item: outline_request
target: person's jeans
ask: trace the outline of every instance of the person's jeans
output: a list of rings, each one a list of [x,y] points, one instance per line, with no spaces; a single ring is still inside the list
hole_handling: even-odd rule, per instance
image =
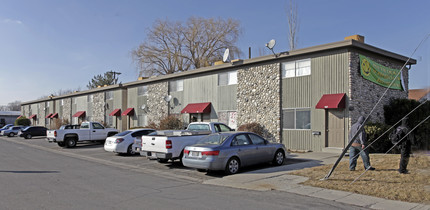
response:
[[[363,161],[365,169],[371,167],[370,164],[369,154],[367,149],[363,151],[362,147],[361,146],[357,147],[352,146],[350,147],[349,160],[349,169],[351,170],[355,170],[356,164],[357,163],[358,155],[359,153]]]

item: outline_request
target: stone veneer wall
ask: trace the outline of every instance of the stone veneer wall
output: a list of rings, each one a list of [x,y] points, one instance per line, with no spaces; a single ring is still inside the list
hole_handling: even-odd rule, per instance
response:
[[[147,110],[147,114],[148,122],[153,122],[157,124],[160,122],[160,119],[166,117],[168,114],[168,107],[167,102],[162,98],[168,94],[168,82],[158,82],[160,83],[150,84],[148,86],[148,98],[147,103],[148,107]]]
[[[71,117],[72,105],[72,99],[71,97],[69,98],[64,98],[63,101],[64,99],[63,103],[64,101],[63,107],[62,116],[60,116],[64,121],[68,121],[71,125],[72,121]]]
[[[360,73],[360,64],[359,53],[353,52],[349,52],[349,64],[350,76],[349,80],[350,84],[350,98],[349,102],[350,112],[350,123],[355,123],[360,115],[366,117],[383,94],[385,92],[386,88],[363,78]],[[381,100],[371,115],[368,121],[373,122],[384,122],[384,113],[383,106],[388,104],[391,98],[408,98],[408,69],[402,71],[406,91],[404,91],[389,89],[386,94]],[[395,69],[401,69],[402,64],[395,64],[386,60],[382,60],[371,56],[365,55],[372,60],[384,66]]]
[[[105,92],[100,92],[93,94],[93,100],[92,109],[93,113],[92,120],[93,121],[104,123],[105,109]]]
[[[21,112],[23,116],[27,117],[27,119],[30,115],[29,116],[30,109],[29,111],[30,106],[29,105],[20,106],[23,108],[21,108],[22,112]]]
[[[42,126],[46,126],[45,124],[46,110],[45,112],[46,105],[45,107],[45,102],[39,102],[39,108],[37,117],[38,121],[37,119],[37,125]]]
[[[237,76],[238,80],[237,91],[237,124],[238,126],[249,123],[256,122],[264,127],[263,137],[264,137],[271,141],[280,142],[281,123],[280,109],[281,111],[280,84],[280,63],[275,63],[273,64],[261,65],[238,70]]]

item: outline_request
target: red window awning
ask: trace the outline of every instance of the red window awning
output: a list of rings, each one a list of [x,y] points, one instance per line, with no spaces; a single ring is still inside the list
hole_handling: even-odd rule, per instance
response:
[[[344,93],[339,93],[337,94],[324,94],[321,98],[317,104],[315,108],[318,109],[334,109],[345,108],[345,99],[346,94]]]
[[[54,113],[49,117],[52,118],[58,118],[58,113]]]
[[[77,118],[85,117],[86,113],[85,111],[79,111],[75,113],[72,117],[79,117]]]
[[[29,119],[33,119],[37,117],[37,114],[34,114],[30,116]]]
[[[121,112],[121,109],[116,109],[112,111],[109,115],[110,116],[120,116]]]
[[[24,116],[21,115],[16,118],[18,119]]]
[[[189,104],[180,112],[183,113],[210,113],[211,111],[211,103],[209,102],[207,103],[197,103]]]
[[[52,114],[51,112],[50,114],[49,114],[44,118],[50,118]]]
[[[131,116],[134,115],[134,108],[127,108],[122,114],[123,116],[127,115]]]

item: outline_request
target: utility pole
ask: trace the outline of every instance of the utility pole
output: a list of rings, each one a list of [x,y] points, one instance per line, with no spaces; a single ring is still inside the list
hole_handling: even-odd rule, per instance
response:
[[[120,72],[112,71],[112,69],[109,73],[113,74],[114,83],[116,84],[117,83],[116,79],[116,75],[120,75],[122,73]]]

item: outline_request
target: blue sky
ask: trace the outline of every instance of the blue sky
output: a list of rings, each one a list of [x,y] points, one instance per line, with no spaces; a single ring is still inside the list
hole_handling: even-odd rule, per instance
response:
[[[130,52],[145,40],[145,32],[156,19],[164,19],[184,21],[192,16],[233,18],[241,21],[242,31],[238,45],[243,52],[242,58],[247,58],[248,47],[252,47],[252,57],[258,56],[259,48],[266,50],[263,45],[273,38],[277,41],[275,52],[287,51],[287,25],[285,9],[288,1],[284,0],[264,1],[241,1],[165,0],[161,1],[127,0],[118,1],[110,0],[0,0],[0,82],[2,91],[0,91],[0,106],[16,100],[28,102],[61,90],[80,88],[86,90],[86,85],[93,76],[112,70],[121,72],[120,79],[123,83],[134,81],[138,78],[136,67],[131,58]],[[298,48],[308,47],[342,40],[346,36],[357,34],[365,36],[365,43],[409,57],[423,38],[430,33],[430,1],[422,0],[399,1],[389,0],[370,1],[322,0],[303,0],[297,2],[300,25],[298,36]],[[430,40],[427,40],[413,56],[418,62],[410,72],[410,89],[430,87]]]

